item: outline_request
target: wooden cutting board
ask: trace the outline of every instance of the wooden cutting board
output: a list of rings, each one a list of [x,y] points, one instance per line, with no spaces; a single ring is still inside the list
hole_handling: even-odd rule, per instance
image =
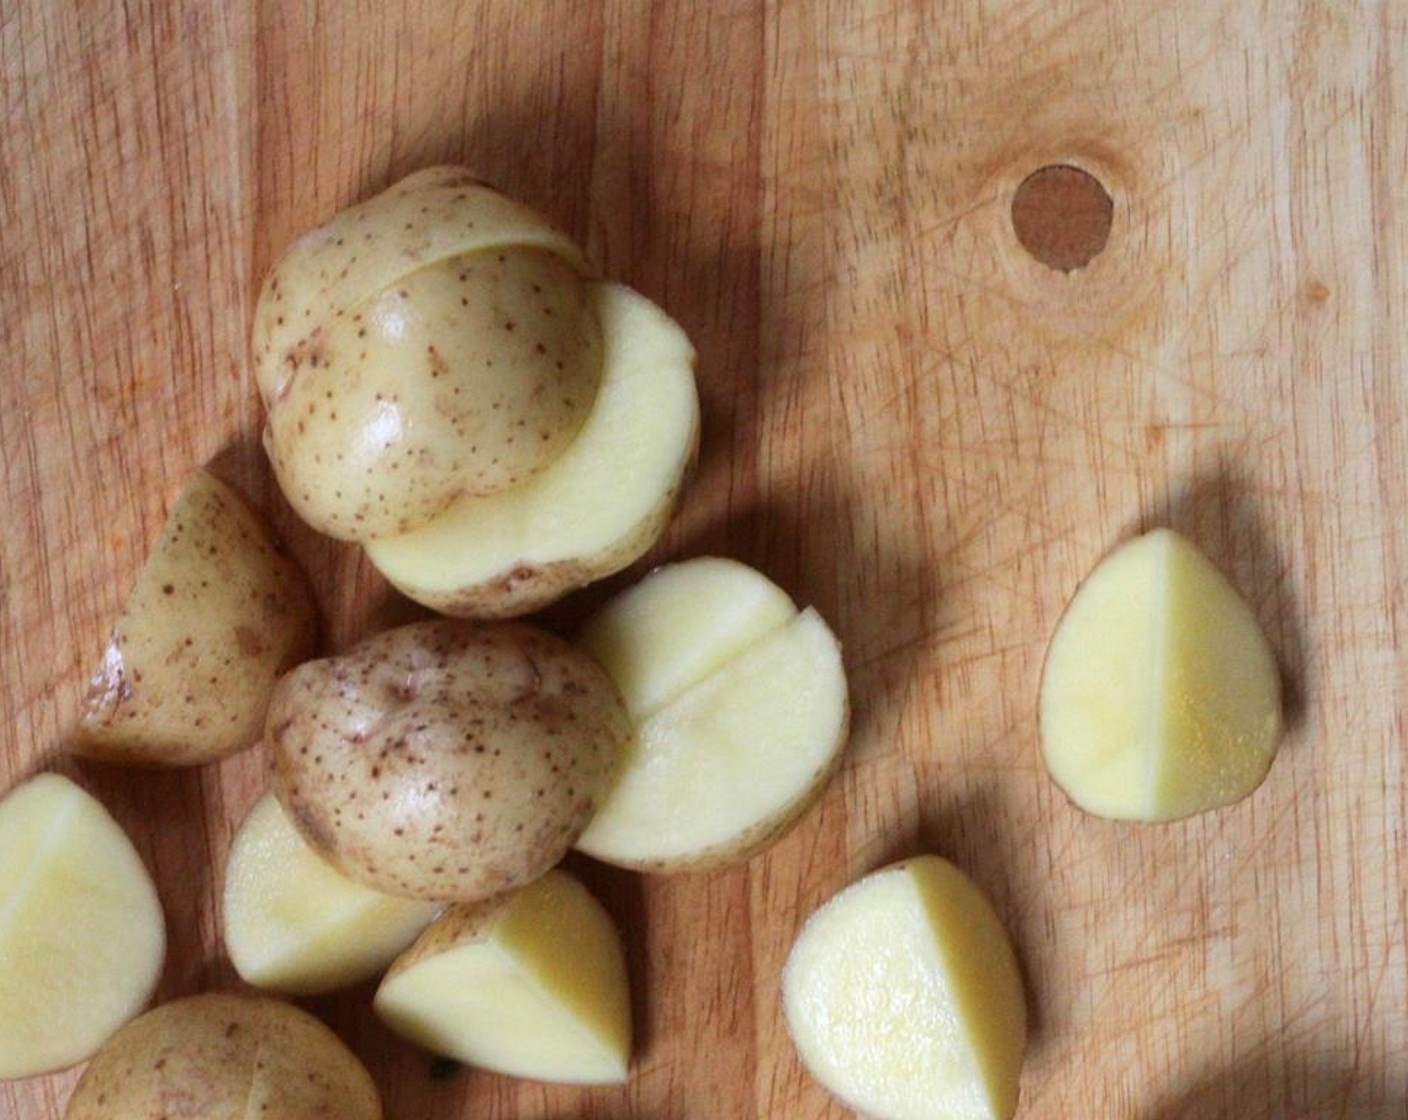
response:
[[[655,559],[719,552],[757,565],[832,621],[845,643],[857,719],[844,771],[794,831],[761,859],[717,874],[648,879],[580,863],[628,940],[640,1038],[631,1082],[622,1089],[556,1089],[463,1070],[437,1080],[427,1056],[394,1040],[368,1016],[369,987],[310,1003],[363,1056],[383,1089],[390,1119],[844,1117],[798,1065],[778,1013],[778,973],[796,928],[819,903],[862,871],[921,850],[951,857],[989,891],[1019,950],[1034,1013],[1021,1116],[1173,1118],[1408,1116],[1408,615],[1408,290],[1408,13],[1400,3],[1112,0],[1108,3],[712,2],[452,3],[69,4],[11,0],[0,16],[0,414],[6,529],[0,541],[1,788],[46,767],[77,775],[128,827],[161,886],[172,942],[160,999],[236,984],[219,942],[217,902],[229,837],[263,782],[257,751],[194,773],[144,774],[74,764],[60,753],[103,636],[184,478],[209,459],[262,506],[318,581],[330,650],[413,613],[356,556],[297,525],[269,480],[245,341],[255,291],[272,258],[301,230],[421,165],[459,160],[543,210],[586,244],[605,272],[663,302],[697,341],[705,419],[702,468]],[[1158,523],[1194,538],[1251,599],[1286,674],[1290,734],[1265,786],[1244,804],[1181,823],[1143,828],[1084,817],[1050,784],[1038,760],[1033,706],[1046,640],[1076,583],[1110,545]],[[1049,164],[1083,169],[1110,199],[1108,243],[1086,268],[1061,272],[1031,256],[1013,230],[1012,199],[1030,173]],[[1072,216],[1070,194],[1039,192],[1024,208],[1028,242],[1047,255],[1100,232],[1099,206]],[[59,1118],[77,1071],[0,1086],[0,1117]],[[567,628],[605,592],[595,588],[548,616]]]

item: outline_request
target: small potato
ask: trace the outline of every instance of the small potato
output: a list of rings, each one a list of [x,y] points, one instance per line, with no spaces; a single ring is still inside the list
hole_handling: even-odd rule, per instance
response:
[[[204,994],[168,1003],[134,1020],[112,1037],[88,1067],[68,1103],[65,1120],[330,1120],[380,1120],[383,1111],[371,1076],[349,1049],[321,1022],[290,1004],[265,997],[224,994]]]
[[[1255,791],[1268,775],[1283,728],[1280,680],[1275,658],[1253,611],[1234,587],[1190,541],[1170,529],[1158,529],[1121,545],[1103,559],[1081,585],[1065,611],[1050,644],[1040,689],[1039,720],[1043,759],[1054,781],[1080,809],[1107,818],[1137,821],[1169,821],[1233,804]]]
[[[340,657],[303,664],[280,682],[270,707],[265,741],[272,755],[273,791],[304,838],[350,876],[385,892],[436,901],[474,901],[527,882],[556,864],[591,819],[631,728],[615,684],[595,662],[551,634],[517,623],[475,624],[442,620],[415,624],[374,636]]]
[[[1016,1112],[1027,1031],[1027,1011],[1020,973],[1010,939],[985,894],[961,871],[943,858],[923,855],[874,871],[841,891],[811,916],[797,936],[782,973],[782,997],[786,1024],[802,1063],[822,1085],[856,1111],[875,1120],[1009,1120]]]
[[[460,168],[431,168],[338,215],[291,246],[267,279],[256,312],[253,340],[256,373],[267,413],[265,443],[281,485],[297,512],[321,532],[353,541],[401,533],[426,523],[461,495],[487,495],[515,486],[555,460],[570,443],[592,408],[602,374],[602,331],[590,296],[592,284],[580,252],[541,217],[479,183]]]
[[[483,1069],[546,1081],[582,1084],[622,1083],[627,1079],[631,1050],[631,1006],[625,952],[609,914],[581,883],[556,868],[524,887],[477,903],[451,907],[393,965],[377,991],[373,1008],[392,1029],[432,1051]]]
[[[666,528],[696,458],[699,429],[699,406],[694,376],[695,352],[686,335],[658,306],[623,285],[598,283],[592,295],[603,334],[604,371],[593,409],[570,446],[548,466],[516,487],[485,496],[463,496],[418,530],[363,542],[368,556],[385,577],[409,597],[442,613],[460,617],[503,618],[535,611],[574,590],[623,569],[648,551]]]
[[[165,921],[155,886],[125,832],[97,800],[66,778],[50,772],[31,779],[0,797],[0,1081],[59,1070],[86,1058],[147,1003],[160,977],[166,950]]]
[[[235,491],[202,470],[179,496],[114,629],[90,685],[82,720],[69,746],[76,753],[110,762],[167,767],[195,765],[218,759],[254,743],[260,735],[269,698],[279,674],[312,654],[316,638],[316,611],[307,580],[294,562],[276,550],[259,518]]]

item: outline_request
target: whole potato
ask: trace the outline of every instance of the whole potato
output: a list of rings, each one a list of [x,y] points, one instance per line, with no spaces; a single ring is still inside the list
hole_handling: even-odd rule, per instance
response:
[[[265,443],[281,485],[296,511],[315,528],[338,538],[356,540],[399,534],[425,523],[460,496],[489,494],[511,488],[551,463],[571,441],[592,408],[602,371],[601,328],[589,297],[591,282],[581,253],[539,215],[484,186],[461,168],[434,168],[418,173],[301,238],[288,249],[264,284],[256,312],[253,341],[256,375],[267,412]]]
[[[439,620],[407,626],[372,637],[340,657],[305,663],[281,680],[270,706],[265,740],[271,754],[274,792],[304,837],[348,875],[386,892],[439,901],[474,901],[532,880],[555,864],[578,837],[594,812],[631,728],[621,698],[604,669],[560,639],[525,624]]]
[[[313,653],[318,623],[308,580],[293,561],[276,550],[259,517],[234,490],[201,470],[179,496],[114,628],[89,687],[83,717],[68,747],[77,753],[111,762],[151,766],[189,766],[215,760],[255,743],[261,735],[269,697],[280,674]]]
[[[68,1103],[65,1120],[301,1120],[381,1120],[380,1098],[366,1069],[329,1028],[310,1015],[289,1004],[267,997],[227,994],[204,994],[168,1003],[137,1018],[113,1035],[90,1063]]]

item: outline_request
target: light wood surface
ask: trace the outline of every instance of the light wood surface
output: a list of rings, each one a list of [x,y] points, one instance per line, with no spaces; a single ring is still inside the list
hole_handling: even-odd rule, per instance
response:
[[[102,638],[185,476],[208,459],[262,506],[318,582],[330,649],[413,613],[355,555],[294,524],[257,449],[259,409],[245,349],[254,293],[273,256],[297,233],[420,165],[462,160],[579,236],[605,271],[665,304],[697,340],[705,420],[702,468],[657,558],[721,552],[754,563],[833,622],[846,645],[857,719],[846,766],[817,809],[765,857],[720,873],[649,880],[579,862],[628,937],[641,1035],[631,1083],[622,1089],[555,1089],[464,1070],[436,1080],[426,1059],[370,1020],[367,988],[311,1003],[364,1057],[384,1091],[389,1119],[844,1117],[797,1064],[778,1012],[778,972],[797,927],[814,907],[860,872],[921,849],[953,858],[989,892],[1017,944],[1034,1009],[1022,1117],[1403,1117],[1408,1114],[1408,618],[1404,618],[1408,543],[1408,10],[1396,3],[1112,0],[1108,3],[698,2],[169,4],[14,1],[0,11],[0,413],[6,528],[0,539],[1,788],[45,767],[76,774],[132,831],[170,914],[171,952],[159,998],[232,985],[215,906],[230,834],[263,783],[258,752],[194,773],[147,774],[73,764],[60,753]],[[1177,824],[1145,828],[1093,820],[1068,806],[1038,762],[1033,703],[1047,637],[1078,580],[1115,541],[1155,523],[1183,529],[1237,582],[1263,621],[1286,674],[1290,732],[1265,787],[1242,805]],[[1032,170],[1068,162],[1098,177],[1115,204],[1108,246],[1084,271],[1055,272],[1025,253],[1011,229],[1011,196]],[[77,1071],[0,1086],[0,1116],[58,1119]],[[549,615],[567,628],[604,593],[597,588]]]

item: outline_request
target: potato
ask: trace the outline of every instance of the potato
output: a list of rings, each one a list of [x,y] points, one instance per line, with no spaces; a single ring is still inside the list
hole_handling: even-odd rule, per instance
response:
[[[86,1058],[149,1000],[161,972],[166,946],[164,918],[152,880],[124,832],[97,800],[60,774],[43,774],[11,790],[0,802],[0,1080],[59,1070]]]
[[[695,354],[686,336],[662,311],[636,293],[619,285],[603,284],[594,288],[595,309],[603,329],[604,373],[595,405],[577,436],[560,457],[536,475],[510,489],[489,496],[463,497],[422,527],[397,535],[364,542],[368,557],[388,580],[410,597],[444,614],[483,618],[507,617],[536,610],[573,590],[625,568],[652,547],[670,519],[697,451],[699,408],[693,373]]]
[[[266,739],[272,758],[274,791],[304,838],[353,878],[392,894],[442,901],[473,901],[532,880],[557,862],[576,839],[594,811],[630,728],[620,697],[602,668],[561,640],[521,623],[476,624],[444,620],[415,624],[374,636],[340,657],[304,664],[280,681],[271,705]]]
[[[1080,587],[1060,621],[1049,648],[1040,691],[1040,731],[1044,760],[1053,779],[1077,806],[1096,815],[1127,820],[1170,820],[1230,804],[1254,792],[1268,773],[1282,729],[1279,673],[1271,650],[1250,608],[1212,564],[1185,538],[1163,528],[1122,545],[1102,561]]]
[[[399,533],[423,524],[461,494],[493,494],[529,477],[560,456],[591,410],[602,374],[602,342],[585,263],[576,248],[537,214],[495,193],[458,168],[432,168],[337,216],[290,246],[265,283],[256,311],[253,343],[256,373],[267,414],[265,443],[281,485],[298,514],[321,531],[350,541]]]
[[[375,1010],[394,1030],[434,1052],[495,1072],[556,1082],[595,1084],[623,1082],[627,1076],[631,1045],[631,1010],[624,952],[610,916],[577,880],[555,869],[523,888],[479,903],[452,907],[393,965],[376,994]]]
[[[366,1069],[329,1028],[296,1007],[267,997],[226,994],[202,994],[166,1004],[139,1017],[114,1035],[89,1065],[69,1101],[65,1120],[294,1120],[380,1120],[382,1111],[378,1093]]]
[[[605,862],[648,871],[694,870],[747,859],[780,837],[816,799],[839,762],[849,728],[848,690],[838,642],[814,609],[799,612],[787,595],[756,571],[732,561],[702,558],[660,568],[607,604],[583,631],[578,645],[603,664],[621,690],[636,731],[600,809],[576,843],[579,849]]]
[[[803,1063],[818,1080],[849,1106],[876,1120],[1006,1120],[1015,1113],[1026,1034],[1026,1007],[1014,951],[1000,922],[980,890],[952,864],[935,856],[923,856],[874,872],[837,894],[808,920],[796,940],[783,970],[782,987],[786,1023]]]
[[[318,994],[354,984],[382,972],[440,912],[439,904],[389,895],[349,880],[304,842],[272,794],[266,794],[250,810],[231,844],[226,870],[222,911],[222,928],[229,957],[242,979],[261,989],[297,995]]]
[[[99,668],[92,679],[80,725],[68,746],[76,753],[107,761],[152,766],[189,766],[218,759],[254,743],[260,737],[269,697],[279,674],[311,654],[316,640],[316,612],[306,578],[294,563],[275,549],[258,517],[232,489],[201,470],[179,496],[111,634]]]

